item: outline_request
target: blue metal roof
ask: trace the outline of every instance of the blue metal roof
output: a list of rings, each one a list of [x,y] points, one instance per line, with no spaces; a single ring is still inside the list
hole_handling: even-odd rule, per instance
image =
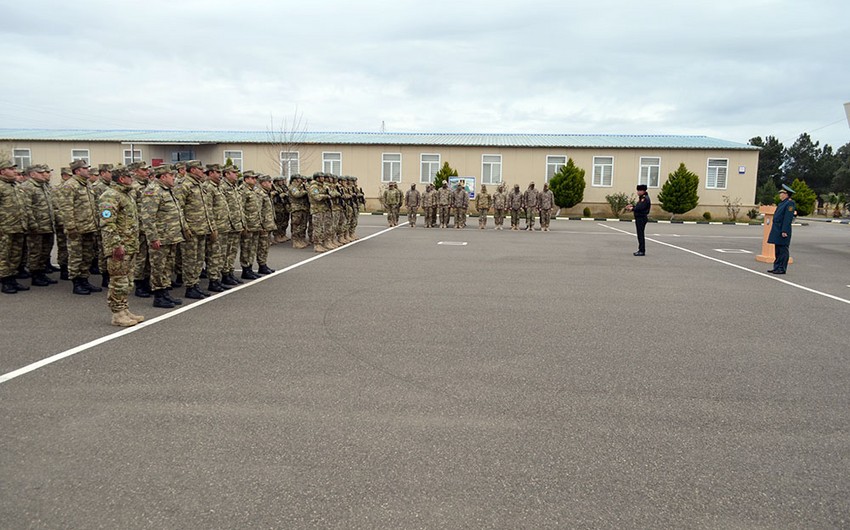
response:
[[[358,132],[299,132],[282,134],[266,131],[203,131],[181,130],[95,130],[73,129],[0,129],[0,141],[64,141],[71,142],[92,141],[148,143],[189,144],[201,143],[222,144],[254,143],[259,144],[291,143],[310,144],[457,146],[506,147],[584,148],[720,149],[758,150],[755,146],[703,136],[657,135],[565,134],[482,134],[460,133],[380,133]]]

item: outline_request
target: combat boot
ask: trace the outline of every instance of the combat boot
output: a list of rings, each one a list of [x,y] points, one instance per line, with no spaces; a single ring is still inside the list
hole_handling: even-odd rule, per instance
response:
[[[89,283],[88,278],[82,278],[81,281],[82,283],[85,287],[87,289],[91,292],[102,292],[103,289],[101,287],[97,287]]]
[[[259,278],[261,277],[257,274],[253,272],[252,267],[243,267],[242,270],[241,278],[243,279],[250,280],[254,280]]]
[[[133,326],[137,324],[137,322],[128,316],[125,311],[119,311],[117,312],[113,312],[112,316],[112,320],[111,324],[114,326],[123,327],[129,327]]]
[[[50,280],[43,271],[32,271],[32,277],[31,286],[50,286]]]
[[[185,293],[185,298],[194,299],[203,299],[207,297],[199,290],[198,285],[188,286]]]
[[[60,280],[70,281],[68,266],[66,265],[60,265]]]
[[[134,294],[136,297],[147,298],[151,298],[151,292],[146,288],[144,280],[134,280],[135,290]]]
[[[14,294],[18,292],[13,282],[15,276],[11,276],[7,277],[2,277],[2,294]]]
[[[208,286],[208,291],[213,292],[223,292],[226,290],[225,289],[221,283],[217,280],[210,280]]]
[[[327,249],[319,243],[315,243],[317,244],[314,244],[314,252],[318,253],[322,253],[327,252],[328,249]]]
[[[300,239],[293,239],[292,247],[296,249],[303,249],[308,247],[308,242],[303,239],[298,238]]]
[[[164,289],[153,291],[154,299],[153,303],[153,307],[162,308],[174,308],[176,305],[165,297],[166,290]]]
[[[27,279],[31,278],[31,276],[30,272],[26,267],[22,265],[22,266],[18,268],[17,273],[15,277],[17,279]]]
[[[133,313],[128,309],[125,309],[124,312],[131,320],[133,320],[137,323],[143,322],[145,319],[145,317],[141,315],[137,315]]]
[[[167,300],[175,305],[181,305],[182,303],[182,299],[178,299],[173,297],[172,296],[169,290],[170,289],[163,289],[163,297]]]
[[[82,295],[89,295],[92,293],[86,286],[83,278],[74,278],[73,281],[73,291],[72,289],[73,294]]]
[[[245,283],[236,278],[232,271],[227,273],[222,277],[226,277],[228,281],[227,285],[235,286]]]
[[[265,275],[270,274],[275,272],[275,269],[272,269],[265,264],[262,264],[258,269],[258,273],[262,275]]]
[[[228,273],[223,273],[221,277],[221,284],[224,286],[236,286],[242,283],[233,278],[231,280],[231,275]]]

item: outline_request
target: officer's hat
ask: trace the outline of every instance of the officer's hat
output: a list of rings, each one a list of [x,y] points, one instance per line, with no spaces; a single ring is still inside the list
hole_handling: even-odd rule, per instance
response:
[[[640,184],[636,186],[636,190],[639,191],[647,191],[648,187],[644,184]]]
[[[795,192],[794,190],[787,185],[785,184],[783,184],[780,190],[780,191],[784,191],[788,193],[789,195],[793,195]]]
[[[259,183],[260,182],[271,182],[273,178],[269,175],[265,174],[260,174],[257,178]]]
[[[213,171],[220,172],[222,171],[221,165],[216,163],[217,164],[207,164],[206,167],[206,172],[208,173]]]
[[[4,159],[0,160],[0,169],[16,168],[18,166],[11,160]]]
[[[98,172],[105,172],[103,171],[109,172],[113,171],[114,167],[113,164],[100,164],[98,167]]]
[[[185,162],[185,166],[187,170],[191,168],[202,168],[202,162],[198,160],[190,160]]]
[[[90,167],[87,161],[86,161],[82,159],[78,159],[70,163],[70,168],[72,172],[77,169],[84,168],[88,168]]]
[[[174,170],[173,170],[171,166],[166,164],[153,168],[154,173],[156,177],[160,177],[166,174],[172,174]]]

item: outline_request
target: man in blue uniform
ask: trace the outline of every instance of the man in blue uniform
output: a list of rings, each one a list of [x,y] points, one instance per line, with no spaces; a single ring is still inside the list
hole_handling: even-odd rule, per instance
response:
[[[796,204],[791,198],[795,191],[788,186],[783,184],[779,192],[780,202],[776,208],[772,224],[768,238],[768,243],[775,245],[775,257],[773,269],[766,271],[773,274],[785,274],[790,256],[789,248],[791,239],[792,223],[795,216]]]
[[[626,210],[634,212],[635,224],[639,248],[634,254],[634,256],[645,256],[645,229],[651,207],[651,202],[647,192],[647,185],[640,184],[636,188],[638,197],[637,202],[633,205],[627,205]]]

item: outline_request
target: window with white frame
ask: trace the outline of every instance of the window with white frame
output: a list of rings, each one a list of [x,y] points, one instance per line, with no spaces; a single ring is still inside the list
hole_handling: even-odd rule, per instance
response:
[[[706,189],[726,189],[727,185],[728,159],[708,159],[708,164],[706,176]]]
[[[436,175],[440,168],[441,155],[437,154],[421,154],[420,183],[433,183]]]
[[[71,161],[82,160],[89,164],[91,163],[88,149],[73,149],[71,155]]]
[[[400,153],[382,153],[382,182],[401,182],[401,162],[402,158]]]
[[[640,157],[640,170],[638,183],[653,188],[657,188],[659,185],[660,169],[660,157]]]
[[[243,151],[239,150],[225,150],[223,153],[223,163],[226,164],[228,159],[230,159],[233,165],[240,170],[243,169]]]
[[[19,169],[24,169],[32,165],[31,150],[27,148],[25,149],[13,149],[13,160]]]
[[[296,174],[300,174],[300,163],[299,152],[295,151],[280,151],[280,174],[288,178]]]
[[[135,150],[125,149],[123,152],[124,166],[128,165],[136,161],[142,161],[142,150]]]
[[[613,186],[613,165],[614,161],[613,157],[607,156],[602,157],[593,157],[593,169],[592,186],[599,187],[609,187]]]
[[[502,155],[486,155],[482,155],[482,184],[499,184],[502,180]]]
[[[567,156],[552,155],[548,155],[546,159],[546,171],[545,182],[549,183],[549,181],[562,167],[566,165],[567,161]]]
[[[322,156],[323,164],[323,172],[335,175],[341,175],[342,169],[342,154],[339,152],[323,152]]]

